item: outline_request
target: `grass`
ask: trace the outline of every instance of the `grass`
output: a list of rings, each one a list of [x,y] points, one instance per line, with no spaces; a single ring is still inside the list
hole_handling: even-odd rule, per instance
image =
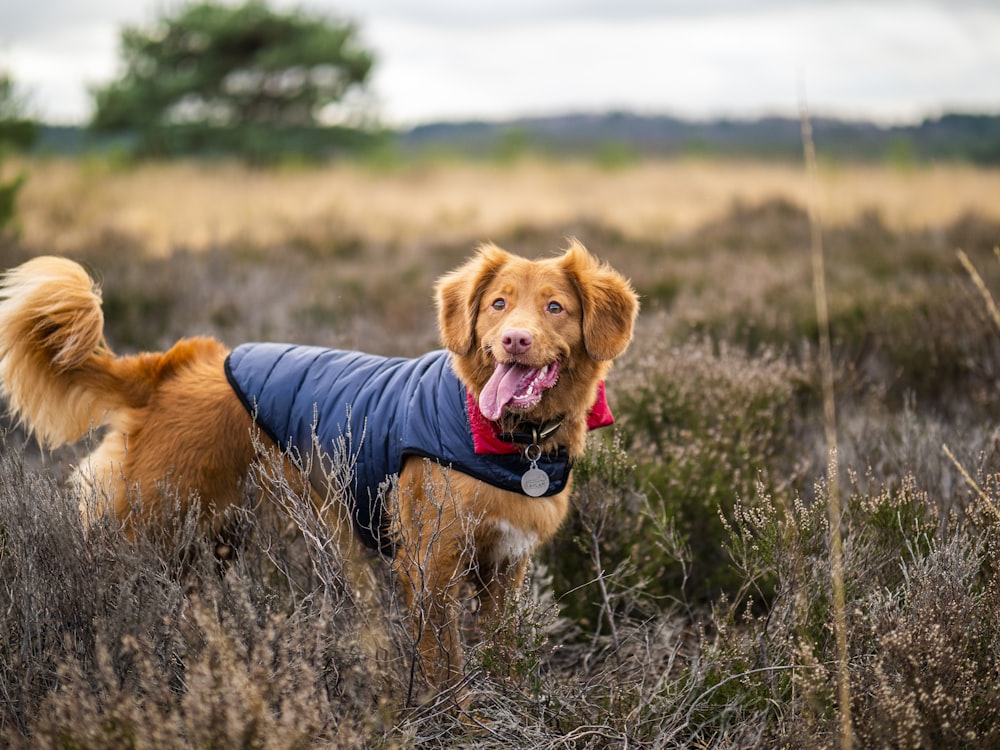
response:
[[[82,163],[55,159],[29,163],[31,175],[19,199],[19,219],[26,242],[64,254],[118,238],[133,241],[147,253],[168,254],[180,248],[196,251],[235,244],[271,247],[294,238],[322,243],[346,237],[372,243],[446,242],[495,239],[523,228],[565,227],[592,221],[629,239],[655,242],[702,227],[735,206],[751,208],[781,198],[803,207],[811,190],[802,170],[793,165],[752,162],[719,162],[709,159],[641,161],[609,170],[599,159],[558,162],[527,158],[504,164],[428,160],[381,169],[346,162],[322,168],[264,171],[227,163],[206,165],[195,163],[116,165],[94,160]],[[825,222],[833,226],[851,225],[864,212],[872,212],[892,230],[936,228],[950,223],[966,213],[996,220],[1000,213],[995,197],[1000,191],[1000,171],[952,165],[899,169],[829,164],[820,167],[820,209]]]
[[[608,383],[618,426],[598,434],[578,468],[573,512],[557,539],[539,553],[507,632],[471,649],[467,675],[477,696],[474,726],[434,707],[407,708],[406,639],[385,570],[375,564],[376,614],[357,605],[362,592],[293,528],[297,498],[284,498],[292,515],[246,513],[246,547],[223,575],[184,518],[180,538],[127,541],[110,525],[85,536],[58,478],[83,448],[43,456],[9,425],[0,453],[0,740],[13,747],[723,747],[831,747],[839,745],[838,662],[845,648],[855,747],[964,747],[997,745],[1000,581],[1000,445],[995,436],[1000,335],[982,290],[999,290],[997,173],[950,165],[899,171],[832,165],[819,166],[837,426],[846,645],[837,646],[831,578],[828,459],[804,177],[791,167],[706,161],[601,163],[415,164],[382,169],[353,165],[267,172],[187,164],[117,167],[56,161],[29,164],[18,235],[0,238],[0,266],[43,252],[64,251],[85,262],[104,282],[110,343],[121,351],[164,347],[179,336],[208,332],[232,344],[254,339],[288,340],[409,355],[435,346],[432,281],[486,238],[529,255],[550,253],[571,233],[632,278],[645,300],[635,342]],[[372,658],[367,638],[387,622],[389,635]],[[969,277],[959,247],[982,281]]]

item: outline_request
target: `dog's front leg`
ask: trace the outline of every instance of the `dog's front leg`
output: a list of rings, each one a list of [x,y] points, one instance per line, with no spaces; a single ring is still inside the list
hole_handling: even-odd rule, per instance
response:
[[[462,677],[464,664],[459,629],[460,608],[458,583],[454,581],[457,560],[433,556],[416,558],[404,552],[396,560],[394,567],[406,603],[410,634],[413,646],[413,676],[415,685],[411,685],[411,696],[423,703],[422,686],[435,693],[457,685]]]
[[[413,674],[435,693],[458,686],[462,678],[464,665],[460,633],[461,603],[461,585],[467,577],[473,554],[472,531],[451,490],[448,475],[437,464],[412,461],[406,464],[401,472],[395,506],[394,521],[395,537],[398,543],[393,567],[408,610],[408,618],[414,650]],[[460,707],[464,702],[464,690],[454,696]]]
[[[480,583],[479,631],[488,632],[501,624],[507,612],[509,602],[516,597],[524,581],[529,558],[525,555],[512,560],[507,558],[498,564],[481,564],[478,568]]]

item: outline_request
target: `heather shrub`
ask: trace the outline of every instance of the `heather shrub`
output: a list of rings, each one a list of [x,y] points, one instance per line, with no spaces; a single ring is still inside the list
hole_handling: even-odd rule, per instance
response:
[[[996,520],[975,507],[942,515],[939,503],[910,477],[888,486],[871,477],[851,476],[845,491],[841,528],[844,541],[844,569],[855,740],[866,747],[940,747],[989,746],[996,742],[996,715],[1000,707],[992,676],[997,668],[996,567],[991,550],[995,546]],[[724,601],[716,606],[713,620],[719,639],[702,653],[713,655],[722,669],[718,680],[741,674],[740,685],[730,687],[742,705],[767,713],[767,735],[776,743],[803,747],[831,743],[836,735],[836,653],[831,625],[833,617],[830,589],[829,530],[825,499],[826,486],[819,486],[814,504],[797,499],[791,504],[765,497],[751,507],[737,505],[726,523],[731,538],[727,547],[750,592],[762,577],[775,582],[771,606],[762,615]]]
[[[996,560],[967,528],[920,554],[911,553],[899,561],[902,582],[892,589],[872,589],[864,601],[866,618],[859,623],[856,648],[862,658],[852,681],[857,695],[857,739],[867,745],[899,748],[993,746],[1000,742],[1000,696],[995,685],[1000,639],[997,623]]]
[[[742,583],[731,574],[722,546],[726,533],[719,514],[728,515],[737,501],[751,504],[761,491],[787,493],[798,459],[791,451],[795,428],[793,420],[798,376],[786,358],[767,351],[753,357],[731,346],[698,340],[674,347],[658,341],[646,341],[627,356],[621,367],[615,389],[623,449],[635,464],[634,476],[647,500],[642,516],[648,523],[636,531],[630,557],[642,563],[659,596],[676,596],[682,591],[691,601],[709,601],[723,591],[733,594]],[[655,546],[664,537],[653,530],[674,528],[687,557],[686,568],[670,563]]]
[[[840,365],[841,396],[876,394],[896,410],[903,408],[908,400],[933,403],[939,409],[960,409],[969,404],[996,413],[992,391],[1000,370],[1000,350],[997,346],[997,331],[970,284],[955,272],[931,284],[922,278],[900,289],[894,284],[879,288],[853,290],[831,303],[831,331]],[[808,320],[802,332],[810,340],[816,337],[814,322]]]
[[[540,552],[552,572],[555,590],[561,592],[559,603],[562,612],[572,620],[587,638],[614,631],[616,621],[637,609],[645,598],[662,594],[662,590],[650,574],[669,562],[684,560],[684,553],[672,543],[677,541],[667,530],[654,527],[659,518],[651,513],[635,473],[635,460],[624,450],[622,436],[616,432],[609,436],[592,439],[586,454],[574,467],[574,500],[569,517],[553,542]]]
[[[129,541],[111,522],[101,522],[84,534],[75,502],[46,476],[26,470],[14,451],[4,449],[0,459],[0,573],[8,599],[0,615],[0,691],[3,695],[0,734],[10,746],[34,746],[35,741],[65,747],[311,747],[320,739],[358,748],[390,726],[405,672],[391,653],[372,661],[364,649],[371,623],[344,598],[330,597],[330,584],[319,579],[298,536],[253,520],[269,514],[247,513],[238,557],[228,568],[220,567],[193,514],[170,523],[171,533],[149,532]]]
[[[459,718],[441,702],[413,707],[408,643],[387,567],[374,558],[366,568],[375,593],[362,591],[306,500],[281,483],[268,493],[249,482],[245,507],[234,519],[236,558],[222,567],[190,519],[174,518],[171,536],[149,532],[132,541],[103,521],[84,534],[74,502],[55,479],[86,448],[68,449],[50,461],[11,428],[0,451],[0,745],[73,747],[834,747],[839,741],[826,469],[804,211],[788,200],[734,208],[701,228],[641,238],[583,216],[569,225],[513,224],[496,241],[526,255],[546,255],[572,233],[632,277],[646,298],[634,345],[610,376],[609,393],[618,425],[595,433],[575,469],[572,513],[554,543],[540,550],[523,589],[497,628],[470,642],[464,683],[473,691],[473,712]],[[964,247],[992,289],[1000,283],[1000,266],[990,256],[997,224],[973,217],[924,231],[892,228],[873,214],[825,231],[829,260],[853,727],[855,747],[961,747],[997,745],[997,522],[1000,488],[995,389],[1000,336],[953,256]],[[230,343],[269,338],[411,355],[435,347],[432,279],[464,258],[480,238],[372,240],[339,208],[286,228],[276,240],[248,233],[156,256],[137,235],[109,231],[74,251],[104,282],[110,344],[121,352],[166,346],[182,335],[211,333]],[[0,235],[0,260],[8,267],[44,250]],[[973,491],[941,446],[947,444],[983,490]],[[69,233],[73,214],[48,217]],[[471,607],[466,614],[470,634],[479,624]]]

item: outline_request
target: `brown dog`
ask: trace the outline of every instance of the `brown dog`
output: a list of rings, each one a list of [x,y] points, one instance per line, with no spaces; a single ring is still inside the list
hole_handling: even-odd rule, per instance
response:
[[[458,624],[459,586],[471,581],[480,594],[482,617],[495,617],[522,582],[530,553],[554,534],[568,513],[571,461],[582,454],[588,429],[609,422],[602,385],[612,361],[630,344],[638,299],[627,281],[574,241],[561,256],[531,262],[490,245],[437,283],[439,326],[447,351],[412,360],[393,360],[305,347],[245,346],[232,351],[208,337],[181,340],[167,352],[115,357],[104,340],[99,291],[80,265],[65,259],[40,256],[7,273],[0,288],[0,380],[11,409],[46,448],[76,441],[95,427],[105,427],[102,443],[73,474],[84,493],[83,518],[110,511],[125,525],[159,522],[168,496],[199,508],[207,530],[219,534],[224,510],[241,502],[241,487],[265,448],[293,466],[340,435],[365,433],[361,445],[352,447],[360,477],[345,495],[358,537],[389,556],[407,597],[424,676],[433,689],[456,684],[463,668]],[[343,384],[358,378],[380,384],[375,396],[352,395],[347,410],[327,416],[318,407]],[[310,414],[295,419],[312,427],[311,439],[287,424],[286,395]],[[294,373],[294,387],[278,383],[275,373],[301,361],[311,368],[308,376]],[[393,413],[388,417],[357,414],[362,400]],[[311,489],[322,498],[331,491],[314,472]],[[429,406],[406,388],[432,388]],[[316,381],[318,391],[303,390],[303,383]]]

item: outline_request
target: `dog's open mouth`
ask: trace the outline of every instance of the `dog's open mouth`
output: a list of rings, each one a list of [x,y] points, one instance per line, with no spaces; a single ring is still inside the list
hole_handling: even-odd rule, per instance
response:
[[[484,387],[479,398],[479,409],[487,419],[494,421],[499,419],[505,407],[527,409],[536,405],[541,399],[544,391],[554,386],[559,379],[559,360],[539,368],[533,368],[513,362],[507,363],[497,363],[494,372]]]

